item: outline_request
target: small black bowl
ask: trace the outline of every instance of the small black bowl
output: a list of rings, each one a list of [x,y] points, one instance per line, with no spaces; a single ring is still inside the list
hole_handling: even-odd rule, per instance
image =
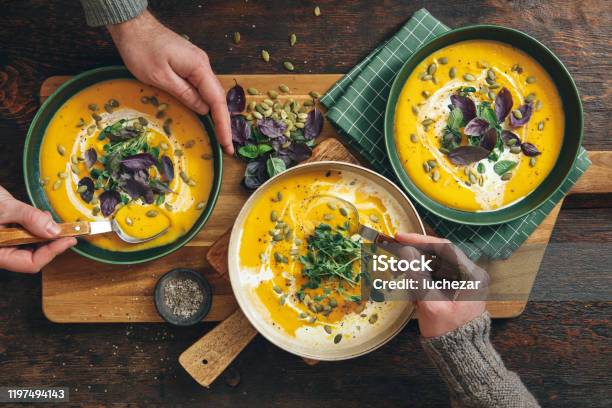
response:
[[[173,325],[180,326],[191,326],[201,321],[208,313],[211,307],[212,301],[212,290],[210,285],[206,279],[199,273],[191,269],[182,268],[178,268],[170,271],[163,275],[157,282],[154,293],[154,301],[156,309],[162,318],[167,322]],[[190,279],[198,283],[199,288],[202,292],[204,299],[197,313],[186,319],[181,318],[173,314],[165,305],[163,299],[164,291],[166,283],[173,278],[183,278]]]

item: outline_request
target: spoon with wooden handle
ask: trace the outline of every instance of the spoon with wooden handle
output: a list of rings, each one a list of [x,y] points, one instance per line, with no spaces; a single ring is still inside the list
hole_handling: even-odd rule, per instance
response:
[[[83,221],[58,224],[60,228],[60,233],[54,238],[71,237],[75,237],[89,235],[93,235],[111,232],[115,232],[120,239],[129,243],[139,243],[149,241],[165,233],[167,228],[159,233],[149,237],[141,238],[135,238],[125,233],[114,218],[112,221]],[[37,243],[49,241],[49,239],[38,237],[22,227],[12,227],[0,229],[0,247],[4,247],[21,245]]]

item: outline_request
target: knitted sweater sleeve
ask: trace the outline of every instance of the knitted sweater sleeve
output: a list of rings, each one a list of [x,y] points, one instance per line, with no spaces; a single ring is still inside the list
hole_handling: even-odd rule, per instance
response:
[[[437,367],[442,377],[449,388],[453,407],[503,408],[526,407],[539,407],[538,403],[526,388],[516,374],[506,369],[499,355],[492,346],[489,337],[491,324],[490,315],[486,313],[447,334],[433,338],[421,338],[421,342],[426,352]]]
[[[86,21],[89,26],[100,26],[112,24],[117,24],[131,19],[137,16],[147,8],[147,0],[80,0],[85,12]]]

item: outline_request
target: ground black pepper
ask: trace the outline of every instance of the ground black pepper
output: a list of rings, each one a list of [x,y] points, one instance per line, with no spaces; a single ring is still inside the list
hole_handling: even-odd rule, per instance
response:
[[[204,294],[198,283],[194,280],[189,278],[172,278],[166,282],[163,299],[165,305],[172,314],[181,319],[188,319],[198,312],[204,301]]]

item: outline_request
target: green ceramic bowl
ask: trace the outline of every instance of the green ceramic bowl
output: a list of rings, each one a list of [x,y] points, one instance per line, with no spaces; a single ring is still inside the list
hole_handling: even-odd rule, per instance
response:
[[[505,27],[490,25],[476,25],[449,31],[424,45],[403,65],[392,85],[387,104],[385,118],[385,135],[387,151],[394,171],[403,187],[419,204],[429,211],[445,219],[463,224],[480,225],[491,225],[503,223],[516,219],[533,211],[546,202],[560,187],[567,178],[580,149],[583,133],[583,111],[577,88],[569,72],[559,59],[545,46],[525,33]],[[470,212],[453,209],[436,202],[418,188],[402,167],[395,143],[394,134],[395,111],[398,98],[407,79],[418,64],[438,49],[462,41],[476,39],[493,40],[509,44],[525,52],[541,64],[548,72],[556,85],[563,103],[565,118],[565,131],[562,146],[558,160],[550,173],[538,187],[527,196],[513,205],[495,211]]]
[[[50,205],[43,189],[39,184],[40,176],[40,157],[41,146],[46,129],[57,110],[70,98],[78,92],[90,86],[103,81],[125,78],[130,79],[135,79],[124,66],[112,66],[95,69],[85,72],[76,76],[62,85],[44,102],[34,118],[29,128],[25,143],[23,160],[25,183],[30,199],[34,206],[40,209],[50,211],[57,221],[61,221]],[[219,194],[222,176],[222,157],[220,147],[216,140],[212,120],[208,115],[199,117],[209,136],[212,148],[214,177],[207,205],[193,227],[184,235],[172,243],[162,246],[134,252],[118,252],[106,250],[95,246],[85,240],[80,240],[73,250],[82,255],[97,261],[115,264],[132,264],[144,262],[156,259],[166,255],[178,249],[190,241],[204,226],[213,210]]]

